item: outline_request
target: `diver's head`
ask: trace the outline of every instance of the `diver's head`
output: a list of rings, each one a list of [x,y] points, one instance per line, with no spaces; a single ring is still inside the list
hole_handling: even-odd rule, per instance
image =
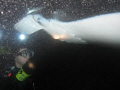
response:
[[[19,50],[19,53],[18,51],[15,57],[15,64],[17,68],[21,68],[27,61],[29,61],[30,58],[34,56],[34,52],[25,48],[23,48]]]

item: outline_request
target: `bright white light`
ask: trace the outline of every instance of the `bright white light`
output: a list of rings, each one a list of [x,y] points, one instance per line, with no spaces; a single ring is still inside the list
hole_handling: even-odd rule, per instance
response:
[[[25,35],[23,34],[21,34],[20,37],[21,40],[24,40],[25,39]]]

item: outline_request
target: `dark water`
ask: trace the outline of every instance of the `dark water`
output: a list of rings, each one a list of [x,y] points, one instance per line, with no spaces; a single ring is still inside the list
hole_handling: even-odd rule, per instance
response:
[[[44,90],[52,89],[56,89],[60,90],[62,89],[64,90],[69,89],[67,90],[71,89],[78,90],[76,89],[88,90],[92,89],[92,90],[111,89],[118,89],[119,87],[119,79],[120,81],[119,75],[120,75],[119,71],[120,65],[119,66],[120,60],[119,61],[120,55],[120,49],[116,48],[109,47],[105,46],[97,45],[89,45],[91,44],[84,45],[70,44],[63,42],[57,41],[59,40],[54,40],[50,39],[49,35],[46,34],[46,35],[50,40],[50,42],[46,44],[50,46],[48,47],[46,47],[44,43],[43,46],[45,46],[38,51],[36,51],[35,62],[37,62],[36,67],[37,65],[37,68],[35,74],[35,81],[36,87],[37,87]]]
[[[42,31],[35,32],[34,34],[30,35],[28,35],[28,38],[24,41],[20,41],[17,36],[21,33],[16,31],[12,28],[19,18],[20,19],[27,10],[26,11],[27,5],[31,8],[34,7],[42,6],[46,6],[46,8],[40,12],[43,16],[47,18],[51,18],[53,16],[50,12],[59,11],[63,11],[66,13],[66,17],[59,17],[60,20],[65,21],[71,21],[92,16],[108,13],[119,12],[120,10],[120,4],[119,0],[105,0],[100,0],[96,1],[92,0],[86,1],[88,0],[71,0],[70,2],[66,0],[58,0],[58,3],[55,2],[51,0],[49,1],[41,0],[43,1],[36,0],[36,3],[34,0],[30,0],[29,4],[24,0],[18,0],[21,1],[13,5],[18,9],[16,11],[9,6],[14,4],[10,3],[1,5],[1,7],[7,7],[4,9],[6,13],[2,14],[1,12],[1,16],[0,25],[2,29],[4,24],[7,27],[2,30],[4,34],[4,39],[0,40],[0,45],[8,46],[12,47],[12,52],[13,52],[19,49],[19,48],[26,47],[33,50],[35,53],[34,60],[36,67],[35,73],[34,73],[32,77],[35,85],[36,90],[54,90],[52,89],[59,90],[115,90],[119,89],[120,77],[120,49],[106,46],[90,44],[85,45],[69,44],[71,43],[62,42],[58,40],[53,40],[46,32]],[[11,57],[8,57],[5,61],[1,59],[4,57],[1,55],[0,65],[1,69],[3,65],[9,62]],[[16,12],[11,14],[7,12],[9,8]],[[11,62],[14,63],[14,57]],[[5,20],[6,18],[4,17],[7,17],[7,21]],[[4,55],[5,58],[8,55]],[[13,15],[12,17],[8,15]]]

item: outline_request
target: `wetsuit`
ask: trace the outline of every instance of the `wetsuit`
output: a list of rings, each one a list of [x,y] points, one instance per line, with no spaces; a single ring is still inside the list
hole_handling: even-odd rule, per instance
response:
[[[16,66],[10,66],[10,64],[6,64],[6,66],[5,64],[3,68],[2,66],[2,69],[0,73],[0,90],[26,90],[27,86],[27,85],[29,82],[29,78],[25,79],[27,80],[21,81],[17,80],[16,75],[20,69],[15,67]]]

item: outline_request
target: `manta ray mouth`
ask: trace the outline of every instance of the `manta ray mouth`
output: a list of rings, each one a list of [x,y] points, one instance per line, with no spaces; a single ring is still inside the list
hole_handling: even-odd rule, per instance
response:
[[[36,23],[38,23],[43,26],[43,25],[40,20],[40,18],[36,19],[35,20],[35,16],[33,14],[32,16]]]
[[[31,34],[39,30],[43,29],[43,27],[41,23],[39,23],[37,19],[38,19],[39,15],[28,15],[14,25],[14,29],[23,33],[27,34]]]

